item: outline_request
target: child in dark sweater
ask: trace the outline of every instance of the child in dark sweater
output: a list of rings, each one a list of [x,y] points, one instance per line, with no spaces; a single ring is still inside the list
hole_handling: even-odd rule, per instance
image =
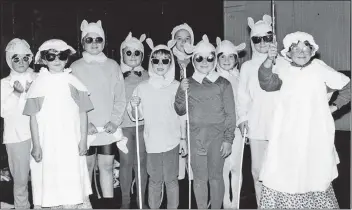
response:
[[[230,154],[236,126],[235,105],[232,87],[229,81],[219,75],[215,70],[216,64],[215,47],[209,43],[208,37],[205,34],[202,41],[197,44],[193,50],[192,60],[196,71],[191,78],[182,80],[181,84],[177,92],[174,105],[177,113],[182,116],[186,113],[185,92],[187,89],[189,101],[190,139],[191,164],[194,175],[194,190],[198,208],[203,209],[207,208],[208,194],[207,182],[209,181],[211,190],[211,207],[217,209],[221,208],[224,192],[223,167],[225,158]]]

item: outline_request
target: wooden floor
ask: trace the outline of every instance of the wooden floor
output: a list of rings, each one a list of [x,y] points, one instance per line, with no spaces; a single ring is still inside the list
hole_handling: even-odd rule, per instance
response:
[[[338,166],[339,176],[333,183],[336,195],[341,209],[350,209],[350,153],[351,149],[350,136],[350,132],[344,131],[337,131],[336,134],[335,143],[340,159],[340,163]],[[250,167],[250,151],[248,145],[245,148],[243,168],[243,185],[241,193],[240,208],[243,209],[253,209],[257,208],[256,203],[253,182]],[[95,192],[91,199],[93,208],[119,208],[121,204],[121,195],[120,188],[116,188],[114,198],[116,202],[112,202],[110,205],[97,199]],[[13,203],[12,188],[12,182],[0,182],[0,201],[11,203]],[[188,209],[188,180],[182,180],[179,182],[180,186],[180,202],[179,209]],[[131,208],[137,209],[135,194],[132,197],[132,201]],[[196,208],[196,204],[193,195],[192,204],[192,208]],[[166,200],[164,200],[162,204],[161,208],[166,208]],[[1,150],[2,153],[5,150]]]

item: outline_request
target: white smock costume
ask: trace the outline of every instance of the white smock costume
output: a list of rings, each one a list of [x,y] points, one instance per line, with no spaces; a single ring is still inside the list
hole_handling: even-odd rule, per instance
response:
[[[237,100],[236,109],[238,117],[237,126],[248,120],[248,127],[247,136],[250,140],[251,160],[251,168],[256,195],[257,205],[259,205],[260,195],[262,185],[259,179],[260,170],[262,166],[262,160],[265,153],[268,142],[268,132],[270,131],[270,127],[274,110],[275,101],[277,93],[275,92],[267,92],[261,89],[258,79],[258,73],[260,65],[267,59],[267,53],[261,53],[257,51],[251,39],[252,59],[245,62],[241,66],[239,83],[237,93]],[[269,15],[264,15],[262,20],[260,20],[255,23],[251,17],[248,17],[248,26],[251,28],[250,37],[257,36],[265,36],[269,32],[273,30],[271,26],[272,20]]]
[[[29,113],[25,107],[24,114],[35,115],[37,120],[40,144],[42,151],[42,161],[36,162],[33,157],[30,162],[33,193],[33,202],[35,206],[46,207],[51,207],[62,206],[65,208],[91,208],[88,196],[92,193],[85,156],[80,156],[78,146],[81,139],[80,124],[80,111],[81,107],[76,103],[72,95],[72,89],[78,92],[85,92],[88,96],[88,90],[77,78],[70,74],[71,70],[67,69],[59,73],[51,73],[45,68],[41,68],[39,75],[29,90],[27,95],[28,99],[26,106],[29,106],[28,101],[33,100],[38,102],[40,98],[44,98],[36,113]],[[40,53],[45,50],[54,49],[58,51],[71,50],[71,53],[75,53],[74,49],[61,40],[53,39],[43,43],[35,57],[36,64],[40,61]]]
[[[284,58],[278,57],[272,72],[277,73],[282,82],[278,100],[273,120],[273,126],[269,138],[269,143],[261,172],[260,178],[263,182],[263,186],[261,202],[261,207],[266,208],[339,208],[331,183],[338,175],[337,165],[339,160],[334,144],[335,124],[327,100],[326,86],[338,90],[343,88],[351,79],[333,69],[317,58],[302,67],[291,63],[292,61],[286,54],[293,43],[308,41],[313,47],[312,56],[318,51],[318,46],[311,35],[303,32],[295,32],[286,36],[283,41],[284,48],[281,52]]]
[[[242,142],[242,136],[239,128],[237,127],[235,131],[235,137],[233,141],[232,148],[232,152],[225,160],[224,165],[223,178],[224,176],[225,192],[223,202],[224,208],[236,208],[238,195],[238,189],[242,184],[242,174],[240,174],[240,168],[241,154],[244,142]],[[238,57],[238,52],[244,50],[247,44],[243,43],[239,44],[241,45],[236,46],[231,42],[227,40],[222,41],[218,36],[216,40],[217,44],[216,53],[217,57],[221,53],[226,56],[230,55],[234,55]],[[230,82],[233,89],[234,97],[236,106],[238,104],[237,100],[237,92],[239,81],[239,71],[236,65],[230,70],[226,70],[222,69],[218,61],[216,69],[219,74]],[[232,190],[232,202],[230,199],[230,183]],[[238,116],[236,113],[236,121],[239,121]],[[231,184],[230,182],[229,173],[231,173]]]

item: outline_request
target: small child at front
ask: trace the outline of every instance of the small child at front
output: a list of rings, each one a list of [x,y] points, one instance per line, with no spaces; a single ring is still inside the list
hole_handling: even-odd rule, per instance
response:
[[[16,209],[30,209],[30,204],[28,198],[28,187],[31,141],[31,136],[29,124],[29,117],[22,114],[26,99],[26,95],[29,88],[36,75],[33,70],[29,66],[32,60],[33,55],[27,42],[21,39],[15,38],[9,42],[6,48],[6,61],[11,70],[9,75],[1,80],[1,116],[4,120],[3,144],[5,144],[8,157],[8,162],[11,174],[13,178],[13,182],[14,205]]]
[[[242,141],[241,130],[237,127],[235,131],[235,137],[234,141],[232,145],[232,154],[228,156],[225,160],[224,167],[224,174],[223,172],[225,187],[225,193],[223,201],[223,205],[225,209],[229,208],[233,209],[237,208],[238,198],[242,184],[242,177],[240,165],[241,165],[241,158],[243,146],[244,142]],[[217,71],[222,77],[228,80],[231,84],[233,91],[235,100],[235,104],[237,104],[237,90],[239,82],[239,71],[238,67],[239,63],[238,56],[238,52],[243,50],[246,46],[245,42],[237,46],[228,40],[222,40],[218,37],[216,41],[217,41],[216,55],[218,60]],[[232,201],[230,201],[230,180],[229,176],[230,172],[231,174]],[[238,119],[236,114],[236,121]]]
[[[179,82],[174,79],[175,69],[175,60],[169,47],[164,45],[159,45],[154,47],[152,40],[148,38],[146,42],[152,50],[149,62],[149,79],[140,83],[134,91],[131,101],[127,108],[132,119],[135,120],[135,109],[138,109],[138,120],[144,119],[144,137],[147,154],[147,172],[150,176],[149,181],[148,201],[151,209],[160,208],[163,183],[166,185],[167,205],[167,209],[177,209],[179,204],[179,186],[178,182],[179,164],[179,151],[183,155],[187,155],[187,145],[185,135],[185,124],[177,114],[173,107],[175,97]]]
[[[174,106],[177,113],[181,116],[186,114],[185,91],[188,91],[189,103],[190,137],[191,167],[192,165],[194,183],[193,186],[197,204],[199,209],[206,209],[208,200],[208,180],[210,184],[211,204],[211,208],[220,210],[224,195],[224,189],[223,170],[225,158],[231,153],[232,143],[235,136],[236,123],[235,104],[232,87],[229,81],[222,77],[215,71],[217,61],[215,47],[209,42],[208,38],[205,34],[202,40],[194,48],[189,50],[193,52],[192,59],[195,68],[195,72],[191,78],[187,79],[183,79],[176,95]]]
[[[33,203],[36,208],[46,207],[65,208],[91,208],[89,197],[92,192],[90,183],[85,155],[87,151],[87,112],[93,109],[92,104],[88,96],[88,91],[84,85],[75,77],[70,73],[71,69],[64,69],[70,55],[76,52],[71,46],[67,45],[64,41],[56,39],[52,39],[45,42],[40,46],[35,58],[35,62],[43,64],[48,68],[41,68],[40,73],[29,89],[27,97],[28,97],[23,113],[30,116],[30,126],[32,137],[32,153],[33,158],[30,163],[31,171],[33,198]]]

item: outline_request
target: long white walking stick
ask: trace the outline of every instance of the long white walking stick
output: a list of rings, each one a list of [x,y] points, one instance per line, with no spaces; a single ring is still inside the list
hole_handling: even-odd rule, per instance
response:
[[[239,173],[238,186],[237,193],[238,191],[237,196],[237,200],[236,209],[239,209],[240,199],[241,185],[242,169],[243,160],[244,148],[245,143],[247,134],[247,130],[245,127],[243,132],[244,132],[241,144],[242,149],[241,147],[241,149],[240,158],[241,156],[240,162]]]
[[[138,123],[139,118],[138,113],[138,107],[136,107],[135,110],[136,128],[136,138],[137,158],[138,176],[138,181],[139,203],[139,209],[142,209],[143,207],[142,200],[141,183],[140,165],[140,161],[139,144],[139,140]]]
[[[187,131],[187,136],[188,142],[187,140],[188,146],[188,172],[189,196],[189,209],[191,209],[191,181],[190,177],[191,165],[191,157],[190,140],[190,130],[189,117],[189,113],[188,96],[188,92],[186,91],[185,90],[186,107],[186,115]],[[187,78],[186,71],[186,69],[185,68],[183,72],[184,74],[184,78]]]

